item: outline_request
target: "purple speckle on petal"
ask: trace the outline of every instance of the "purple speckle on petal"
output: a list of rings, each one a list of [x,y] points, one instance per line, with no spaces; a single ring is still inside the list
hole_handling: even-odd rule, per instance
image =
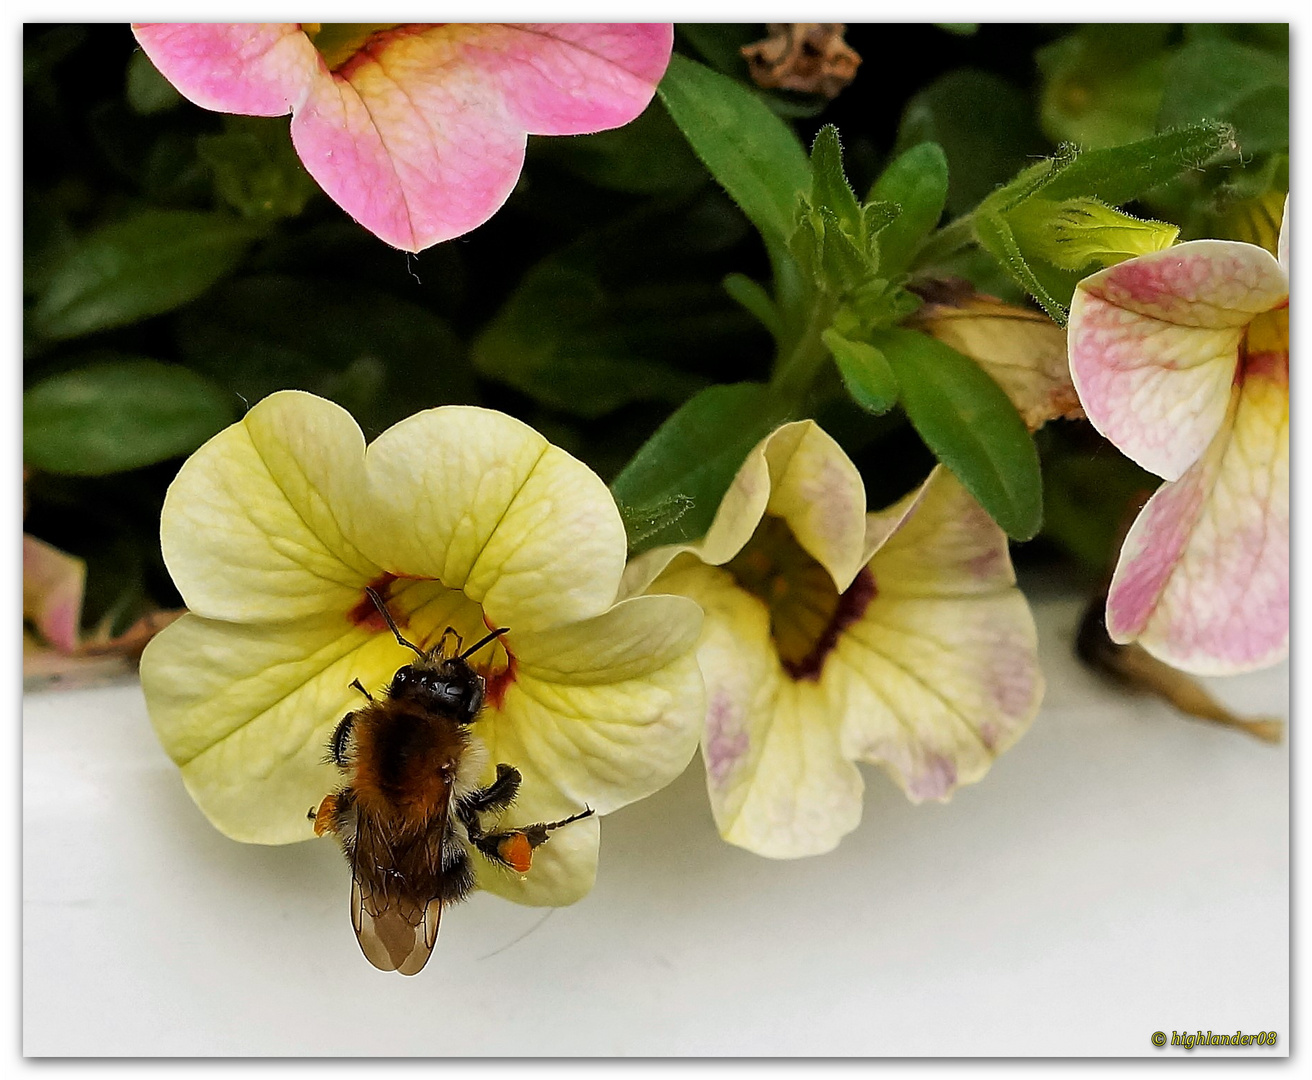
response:
[[[719,785],[747,751],[749,744],[747,733],[743,730],[741,710],[725,690],[719,690],[714,693],[708,706],[705,751],[707,770],[713,782]]]
[[[907,787],[908,793],[914,800],[944,799],[956,783],[957,773],[954,762],[940,754],[928,753],[922,771],[911,778]]]
[[[1033,652],[1020,643],[1004,640],[996,643],[993,649],[987,678],[990,697],[1006,718],[1021,718],[1029,710],[1034,695],[1035,665]]]

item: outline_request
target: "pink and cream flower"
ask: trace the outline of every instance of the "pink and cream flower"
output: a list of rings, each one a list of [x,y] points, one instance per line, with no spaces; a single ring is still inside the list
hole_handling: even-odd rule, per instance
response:
[[[1234,674],[1275,664],[1287,654],[1289,601],[1288,482],[1289,352],[1287,232],[1282,226],[1276,255],[1254,244],[1216,240],[1196,240],[1118,264],[1080,282],[1072,302],[1068,338],[1072,377],[1091,423],[1130,459],[1168,481],[1151,497],[1126,537],[1108,595],[1107,627],[1114,642],[1136,642],[1163,661],[1193,674]]]
[[[260,116],[292,115],[291,137],[303,164],[328,195],[367,229],[394,246],[414,253],[482,225],[505,201],[519,178],[528,134],[563,135],[595,132],[627,124],[646,108],[672,54],[672,24],[134,24],[135,36],[155,66],[191,102],[213,111]]]
[[[957,786],[982,779],[994,758],[1022,735],[1038,709],[1043,690],[1033,619],[1015,582],[1004,533],[945,469],[937,468],[922,487],[883,512],[867,514],[864,484],[855,466],[833,439],[811,420],[783,425],[754,448],[738,472],[706,536],[695,544],[663,546],[633,559],[626,570],[622,593],[677,593],[695,599],[707,614],[697,652],[706,685],[707,712],[701,745],[713,815],[725,840],[763,855],[785,859],[829,851],[860,822],[864,784],[856,761],[880,764],[914,801],[948,799]]]

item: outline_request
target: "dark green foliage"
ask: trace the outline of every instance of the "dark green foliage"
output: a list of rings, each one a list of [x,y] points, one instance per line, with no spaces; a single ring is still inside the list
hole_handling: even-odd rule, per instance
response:
[[[1200,232],[1237,200],[1263,195],[1288,182],[1288,28],[1263,26],[850,25],[846,39],[865,59],[855,82],[834,101],[753,87],[740,48],[765,36],[764,24],[683,24],[676,29],[676,55],[653,103],[633,125],[587,137],[530,139],[524,174],[503,210],[472,234],[409,257],[359,228],[310,181],[287,139],[288,118],[221,117],[184,101],[152,68],[124,23],[23,28],[23,428],[30,531],[89,561],[86,619],[125,618],[151,603],[177,603],[158,551],[158,509],[181,457],[270,391],[293,386],[327,396],[349,408],[369,437],[417,410],[451,402],[478,403],[518,415],[612,481],[634,550],[701,536],[746,452],[784,418],[819,417],[864,470],[873,508],[909,490],[939,457],[1015,537],[1032,536],[1044,514],[1035,445],[997,386],[972,361],[898,325],[918,306],[918,279],[954,273],[1007,298],[1038,297],[1059,319],[1081,273],[1042,258],[1046,206],[1091,197]],[[1080,495],[1103,476],[1080,465],[1090,447],[1041,431],[1050,502],[1046,535],[1087,563],[1107,546],[1116,506],[1139,478],[1116,474],[1099,500]]]

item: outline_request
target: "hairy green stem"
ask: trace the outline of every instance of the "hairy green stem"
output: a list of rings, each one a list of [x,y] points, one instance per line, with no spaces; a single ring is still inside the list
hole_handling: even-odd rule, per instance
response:
[[[769,385],[776,396],[791,403],[801,402],[828,358],[828,351],[821,338],[822,333],[832,325],[837,302],[827,297],[818,297],[814,302],[804,329],[790,350],[780,353]]]

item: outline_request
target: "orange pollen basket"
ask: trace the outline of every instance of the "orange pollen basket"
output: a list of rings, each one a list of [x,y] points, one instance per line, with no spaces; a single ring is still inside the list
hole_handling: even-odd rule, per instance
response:
[[[515,833],[501,840],[498,846],[498,855],[518,873],[525,873],[531,868],[532,854],[532,847],[524,833]]]

